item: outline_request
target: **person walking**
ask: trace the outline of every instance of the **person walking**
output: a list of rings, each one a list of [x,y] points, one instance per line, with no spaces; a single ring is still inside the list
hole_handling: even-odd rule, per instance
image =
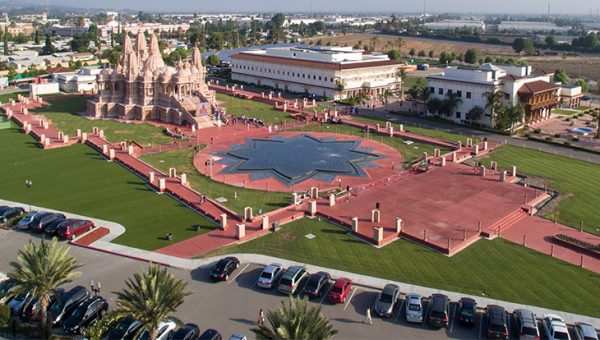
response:
[[[364,321],[362,322],[365,323],[370,323],[368,324],[372,325],[371,308],[367,308],[366,313],[366,317]]]
[[[259,316],[257,324],[260,326],[264,325],[265,321],[265,319],[263,309],[260,309],[259,314]]]

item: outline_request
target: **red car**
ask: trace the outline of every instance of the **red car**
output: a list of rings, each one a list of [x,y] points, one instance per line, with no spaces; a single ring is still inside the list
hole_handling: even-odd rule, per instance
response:
[[[92,221],[87,220],[69,219],[61,224],[57,231],[58,236],[70,240],[77,236],[86,232],[95,227]]]
[[[328,295],[328,300],[333,303],[344,303],[347,296],[351,289],[352,285],[352,280],[345,278],[339,278],[334,282],[333,286]]]

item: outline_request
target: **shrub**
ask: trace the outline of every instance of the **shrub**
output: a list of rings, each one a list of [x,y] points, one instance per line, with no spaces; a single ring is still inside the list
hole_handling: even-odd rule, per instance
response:
[[[539,128],[537,128],[532,131],[534,132],[532,133],[539,134],[541,133],[541,129]]]
[[[555,133],[554,136],[556,138],[561,138],[561,134],[559,133]]]
[[[553,139],[552,137],[546,137],[545,140],[550,142],[554,140]]]
[[[579,142],[579,137],[575,136],[572,138],[573,143],[574,142]]]
[[[531,134],[530,133],[526,133],[525,132],[524,137],[529,138],[531,137]]]
[[[0,307],[0,327],[4,327],[8,326],[11,316],[10,308],[6,305],[5,304],[1,304]]]
[[[566,146],[571,146],[571,142],[569,141],[565,141],[562,143]]]

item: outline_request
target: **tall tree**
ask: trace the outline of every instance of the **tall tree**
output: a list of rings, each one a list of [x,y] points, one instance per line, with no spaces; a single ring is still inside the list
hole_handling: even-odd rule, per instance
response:
[[[469,48],[465,53],[464,57],[464,61],[469,64],[476,64],[478,61],[477,50],[473,48]]]
[[[462,102],[462,99],[455,93],[447,93],[445,97],[442,101],[442,107],[440,111],[443,114],[450,117]]]
[[[184,301],[185,297],[192,293],[184,291],[187,283],[177,278],[165,268],[155,265],[150,265],[147,271],[134,274],[133,278],[126,281],[127,288],[119,292],[113,292],[117,297],[117,314],[124,316],[129,315],[140,322],[149,332],[152,340],[156,339],[159,323],[169,316],[173,314],[176,310]]]
[[[491,115],[492,119],[492,124],[495,124],[495,119],[496,111],[502,107],[503,92],[495,90],[483,93],[483,97],[484,97],[486,102],[485,109],[489,111]]]
[[[81,265],[77,263],[76,259],[69,254],[70,247],[58,244],[55,237],[50,242],[44,241],[37,243],[30,242],[17,252],[17,262],[10,262],[11,270],[7,276],[16,282],[16,287],[12,294],[30,293],[34,297],[38,299],[40,303],[40,310],[41,318],[40,323],[43,330],[47,322],[47,309],[51,298],[56,295],[56,288],[64,284],[71,282],[74,277],[80,274],[77,270]]]
[[[570,81],[568,76],[564,69],[557,69],[554,74],[553,80],[557,82],[559,82],[563,84],[568,84]]]
[[[10,50],[8,44],[8,34],[9,36],[8,30],[6,27],[4,33],[3,37],[3,41],[4,49],[3,51],[4,55],[10,55]]]
[[[281,307],[273,311],[269,310],[266,314],[267,319],[271,327],[261,325],[257,328],[251,329],[258,339],[296,339],[300,340],[317,339],[330,339],[338,333],[333,327],[330,321],[321,311],[321,306],[308,307],[307,299],[289,297],[289,305],[281,301]]]
[[[40,43],[39,34],[39,30],[36,29],[34,35],[34,43],[37,45],[41,44]]]

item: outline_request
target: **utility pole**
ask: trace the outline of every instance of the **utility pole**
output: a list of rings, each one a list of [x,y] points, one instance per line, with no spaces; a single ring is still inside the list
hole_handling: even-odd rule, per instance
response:
[[[548,2],[548,12],[547,16],[548,24],[550,24],[550,18],[551,8],[551,4],[552,3]]]

